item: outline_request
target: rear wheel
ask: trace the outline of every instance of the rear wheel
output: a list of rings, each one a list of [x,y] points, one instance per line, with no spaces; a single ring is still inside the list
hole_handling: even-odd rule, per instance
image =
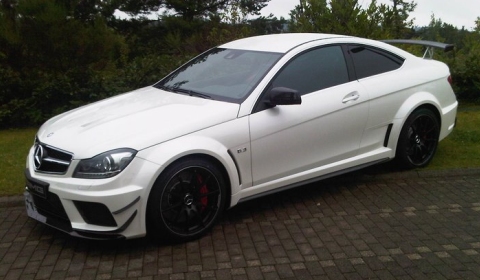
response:
[[[183,242],[197,238],[208,232],[218,219],[225,205],[225,181],[222,174],[216,165],[202,158],[190,158],[173,163],[161,176],[154,186],[150,195],[148,204],[147,215],[149,229],[149,233],[153,234],[155,238],[164,241],[176,241]]]
[[[440,130],[440,126],[437,116],[430,110],[425,108],[421,108],[414,111],[407,119],[401,131],[397,146],[396,155],[397,161],[401,168],[409,169],[427,166],[432,159],[437,149]]]

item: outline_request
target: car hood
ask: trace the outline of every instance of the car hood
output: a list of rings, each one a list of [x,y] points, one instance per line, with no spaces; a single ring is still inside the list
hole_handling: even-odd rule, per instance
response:
[[[141,150],[168,140],[237,118],[239,104],[210,100],[168,92],[152,87],[147,87],[101,101],[64,113],[49,120],[39,130],[37,137],[43,143],[73,153],[75,159],[90,158],[100,153],[119,148],[130,148]]]

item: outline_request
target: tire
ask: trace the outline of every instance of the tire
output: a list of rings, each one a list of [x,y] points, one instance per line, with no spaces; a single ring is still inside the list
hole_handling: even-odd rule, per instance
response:
[[[401,169],[410,169],[424,167],[431,161],[437,149],[440,130],[440,126],[438,118],[431,110],[425,108],[421,108],[414,111],[407,119],[401,131],[397,145],[396,156],[397,163]]]
[[[225,184],[225,180],[219,168],[208,160],[201,158],[189,158],[175,162],[165,170],[154,185],[149,197],[147,209],[147,224],[148,234],[159,242],[184,242],[199,238],[211,229],[220,216],[224,208],[226,199]]]

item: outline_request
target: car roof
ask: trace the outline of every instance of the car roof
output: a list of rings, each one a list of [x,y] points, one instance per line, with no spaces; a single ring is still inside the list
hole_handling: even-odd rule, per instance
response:
[[[282,34],[277,34],[257,36],[237,40],[221,45],[220,48],[236,49],[258,51],[285,53],[298,46],[312,41],[329,39],[340,38],[355,38],[347,36],[331,34],[311,33],[284,33]]]

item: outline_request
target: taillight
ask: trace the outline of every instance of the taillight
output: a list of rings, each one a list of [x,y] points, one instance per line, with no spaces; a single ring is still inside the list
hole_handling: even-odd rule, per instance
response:
[[[448,79],[449,84],[452,85],[453,81],[451,75],[449,75],[447,81]]]

